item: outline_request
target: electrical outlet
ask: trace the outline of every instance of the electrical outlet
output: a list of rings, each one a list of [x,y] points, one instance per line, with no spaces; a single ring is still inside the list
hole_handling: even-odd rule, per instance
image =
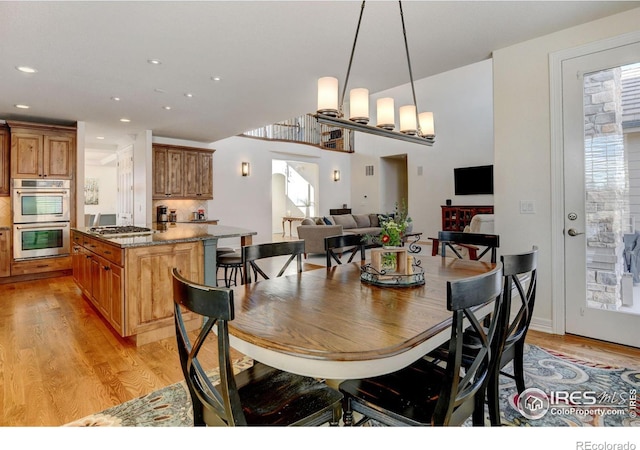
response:
[[[535,202],[532,200],[520,200],[520,213],[523,214],[535,214]]]

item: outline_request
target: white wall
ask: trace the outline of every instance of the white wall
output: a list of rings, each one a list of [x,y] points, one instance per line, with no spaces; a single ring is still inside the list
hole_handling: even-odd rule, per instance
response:
[[[351,160],[349,154],[323,150],[312,146],[247,138],[237,136],[215,142],[210,146],[216,150],[213,159],[213,181],[214,199],[208,202],[208,216],[219,218],[220,224],[247,228],[259,232],[253,239],[253,243],[270,242],[272,235],[272,205],[271,200],[272,160],[275,159],[315,163],[319,164],[319,181],[318,188],[321,193],[318,214],[328,215],[330,208],[339,208],[344,203],[350,204]],[[242,177],[240,171],[243,160],[251,164],[250,176]],[[342,179],[338,182],[333,182],[332,175],[334,170],[340,170]],[[221,245],[239,246],[239,242],[222,240]]]
[[[409,190],[408,211],[414,222],[414,230],[424,232],[423,238],[436,235],[441,228],[441,207],[447,199],[452,199],[453,204],[493,204],[493,195],[454,197],[453,167],[493,164],[493,119],[492,64],[489,59],[478,63],[416,81],[415,85],[419,111],[434,111],[436,141],[433,148],[360,133],[356,134],[356,151],[352,163],[352,185],[351,196],[355,213],[382,212],[383,197],[379,191],[381,184],[380,157],[407,153],[408,181]],[[371,96],[371,123],[375,125],[375,100],[380,97],[392,96],[395,100],[396,111],[400,105],[412,103],[410,86],[408,84]],[[374,165],[374,177],[365,176],[365,165]],[[418,176],[418,169],[421,165],[423,174]],[[398,120],[396,112],[396,130]]]
[[[83,197],[84,214],[94,214],[98,213],[105,214],[116,214],[117,205],[117,188],[116,184],[117,176],[117,168],[113,166],[87,165],[85,168],[85,174],[84,179],[90,178],[94,178],[98,179],[99,205],[84,205],[84,200],[83,191],[78,191],[78,195]]]
[[[495,205],[496,209],[495,230],[501,237],[501,253],[511,253],[530,249],[534,244],[539,247],[537,300],[532,327],[551,329],[552,308],[551,237],[551,172],[549,54],[637,30],[640,22],[640,8],[638,8],[493,52],[495,147],[494,177],[495,183]],[[534,200],[536,214],[519,214],[519,200]]]

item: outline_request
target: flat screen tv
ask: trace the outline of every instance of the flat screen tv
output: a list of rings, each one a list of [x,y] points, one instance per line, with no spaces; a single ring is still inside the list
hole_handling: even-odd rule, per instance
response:
[[[454,168],[454,175],[455,195],[470,195],[493,194],[493,165],[486,165],[480,166]]]

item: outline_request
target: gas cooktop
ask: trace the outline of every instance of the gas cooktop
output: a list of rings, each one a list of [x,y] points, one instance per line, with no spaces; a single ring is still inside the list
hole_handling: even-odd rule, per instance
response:
[[[97,227],[91,227],[88,231],[93,234],[106,236],[113,237],[130,236],[145,235],[153,234],[155,232],[149,228],[133,226],[101,226]]]

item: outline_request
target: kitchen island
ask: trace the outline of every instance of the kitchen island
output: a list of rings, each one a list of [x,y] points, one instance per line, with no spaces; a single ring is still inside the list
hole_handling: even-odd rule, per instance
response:
[[[100,235],[88,228],[72,228],[72,258],[74,279],[85,295],[100,313],[120,336],[132,340],[139,345],[174,335],[172,285],[171,269],[176,266],[185,277],[194,281],[216,286],[216,248],[219,239],[239,237],[242,245],[250,245],[256,232],[242,228],[197,223],[169,225],[161,224],[152,226],[153,233],[121,236],[115,235]],[[189,324],[194,328],[200,324],[194,315]]]

